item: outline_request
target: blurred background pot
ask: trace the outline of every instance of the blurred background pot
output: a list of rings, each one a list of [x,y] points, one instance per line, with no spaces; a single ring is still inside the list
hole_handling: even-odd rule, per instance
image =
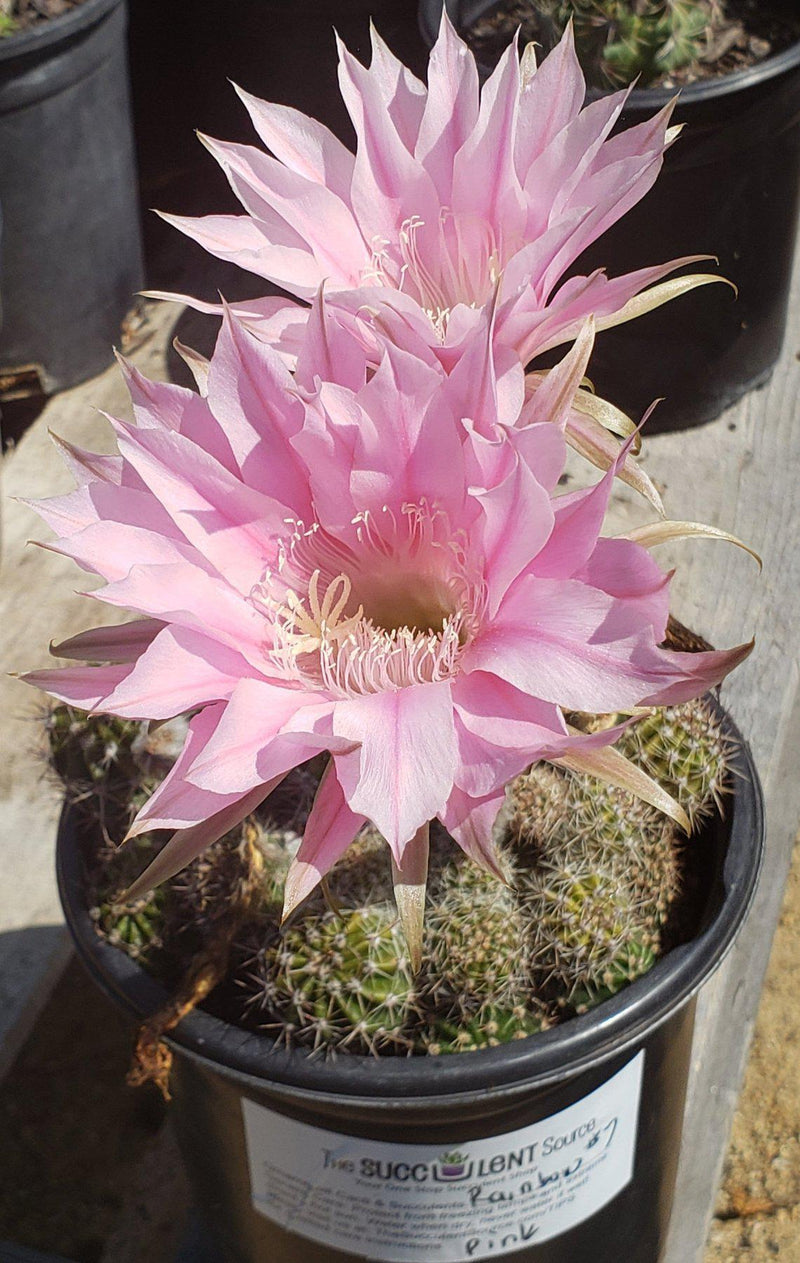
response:
[[[682,136],[666,155],[662,174],[649,194],[578,260],[572,270],[582,275],[602,265],[611,276],[685,255],[707,253],[719,259],[719,273],[737,285],[738,300],[726,285],[700,289],[643,318],[599,336],[590,371],[597,390],[638,419],[654,398],[665,396],[648,424],[648,432],[686,427],[711,420],[748,390],[767,382],[780,352],[785,328],[800,198],[800,42],[744,71],[693,83],[681,90],[672,123],[686,124]],[[633,89],[618,126],[621,130],[647,119],[676,95],[674,88]],[[495,0],[447,0],[448,13],[460,31],[498,6]],[[431,45],[441,17],[442,0],[420,0],[419,21],[424,39]],[[601,94],[592,89],[588,100]]]
[[[3,208],[2,277],[3,328],[0,334],[0,397],[11,398],[70,387],[102,370],[112,360],[112,345],[120,340],[120,324],[142,279],[138,199],[130,115],[126,46],[126,9],[124,0],[87,0],[67,13],[0,41],[0,202]]]

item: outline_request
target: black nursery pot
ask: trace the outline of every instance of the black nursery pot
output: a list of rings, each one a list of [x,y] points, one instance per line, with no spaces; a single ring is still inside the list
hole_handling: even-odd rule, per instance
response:
[[[72,386],[102,370],[111,362],[113,344],[119,342],[120,322],[142,280],[137,186],[131,131],[126,48],[126,9],[124,0],[89,0],[64,15],[0,42],[0,202],[3,211],[2,278],[3,329],[0,335],[0,373],[10,393],[50,392]]]
[[[649,973],[597,1008],[544,1033],[486,1051],[440,1056],[366,1058],[341,1054],[333,1060],[275,1046],[271,1041],[196,1010],[174,1031],[174,1116],[184,1157],[216,1255],[227,1263],[352,1263],[364,1259],[430,1263],[508,1257],[511,1263],[655,1263],[662,1251],[670,1214],[689,1065],[696,992],[722,960],[743,923],[757,882],[764,832],[760,786],[750,755],[729,719],[724,729],[735,745],[732,800],[697,844],[704,861],[704,909],[695,938],[664,956]],[[58,841],[58,876],[66,918],[83,961],[110,998],[139,1018],[156,1010],[168,999],[164,989],[122,953],[99,938],[87,909],[80,836],[74,811],[64,810]]]
[[[738,299],[726,285],[702,288],[645,317],[599,335],[592,363],[592,377],[598,391],[638,419],[654,398],[664,397],[648,424],[648,432],[687,427],[711,420],[747,391],[767,381],[780,352],[785,329],[800,196],[800,43],[744,71],[682,88],[672,122],[686,127],[665,157],[663,171],[648,195],[584,253],[572,271],[582,275],[602,266],[612,276],[689,255],[708,253],[719,260],[719,273],[737,285]],[[634,89],[618,126],[620,130],[650,118],[676,95],[673,89]],[[448,13],[461,31],[497,4],[496,0],[447,0]],[[420,0],[419,20],[423,36],[429,44],[436,38],[443,0]],[[714,262],[696,265],[688,270],[717,272]],[[593,89],[588,99],[602,95]]]

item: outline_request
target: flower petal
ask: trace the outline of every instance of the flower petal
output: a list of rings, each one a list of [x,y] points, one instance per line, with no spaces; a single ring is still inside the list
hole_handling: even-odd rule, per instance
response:
[[[337,774],[351,810],[371,820],[387,841],[396,860],[402,862],[403,848],[419,828],[443,809],[453,785],[457,762],[457,753],[452,702],[448,682],[427,684],[339,701],[334,711],[333,732],[339,737],[359,745],[352,753],[335,756]]]
[[[286,919],[308,896],[346,850],[365,822],[365,818],[353,813],[348,806],[331,761],[327,766],[320,782],[298,851],[291,864],[287,875],[282,920]]]
[[[139,619],[114,626],[101,626],[87,630],[59,643],[51,643],[50,651],[53,656],[96,662],[121,663],[133,662],[148,648],[165,625],[157,619]]]
[[[276,786],[280,778],[259,787],[196,825],[176,832],[136,881],[120,897],[120,902],[132,902],[174,876],[194,860],[210,845],[239,824],[251,813]]]
[[[273,684],[265,680],[245,678],[234,689],[215,730],[185,774],[187,780],[203,789],[225,794],[247,792],[256,785],[285,772],[332,745],[343,747],[345,743],[333,741],[325,732],[315,734],[315,728],[332,707],[323,694]]]

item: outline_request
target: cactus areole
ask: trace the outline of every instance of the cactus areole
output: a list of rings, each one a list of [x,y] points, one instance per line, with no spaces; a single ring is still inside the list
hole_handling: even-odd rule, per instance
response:
[[[589,1011],[548,1030],[493,1048],[449,1055],[324,1057],[227,1024],[206,1011],[195,1010],[172,1032],[174,1111],[185,1159],[202,1202],[212,1237],[235,1263],[379,1259],[445,1263],[502,1256],[539,1263],[653,1263],[664,1244],[679,1148],[696,993],[729,951],[749,908],[758,874],[765,832],[760,787],[749,753],[729,719],[722,716],[723,731],[732,741],[733,795],[694,841],[702,872],[703,908],[694,938],[666,954],[642,977]],[[88,906],[83,855],[93,840],[82,833],[75,809],[65,809],[58,840],[59,883],[67,920],[83,961],[113,1001],[141,1019],[162,1007],[168,994],[139,964],[98,937]]]

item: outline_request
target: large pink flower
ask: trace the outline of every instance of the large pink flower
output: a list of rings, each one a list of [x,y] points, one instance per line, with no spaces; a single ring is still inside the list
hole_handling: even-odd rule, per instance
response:
[[[288,885],[288,906],[297,904],[341,855],[365,820],[374,822],[391,847],[400,899],[412,931],[424,881],[428,822],[437,816],[471,857],[493,864],[492,827],[508,779],[538,758],[557,758],[613,739],[608,732],[590,738],[570,731],[561,708],[605,713],[688,698],[719,680],[748,650],[683,655],[658,647],[666,629],[668,580],[640,544],[598,537],[614,471],[591,490],[555,496],[564,460],[563,415],[584,366],[576,348],[525,405],[519,364],[517,389],[497,386],[486,328],[452,375],[387,343],[378,370],[371,372],[360,346],[316,304],[294,379],[278,356],[227,316],[200,395],[128,372],[137,424],[114,421],[120,454],[106,458],[64,446],[80,486],[36,507],[60,538],[52,545],[107,581],[92,597],[139,612],[145,619],[77,637],[55,652],[104,664],[36,672],[28,680],[79,706],[153,721],[193,711],[186,745],[173,770],[136,819],[132,833],[163,827],[177,832],[143,879],[146,886],[168,877],[253,809],[291,768],[322,750],[331,754]]]
[[[209,250],[309,301],[324,281],[327,295],[352,307],[389,305],[426,335],[448,364],[481,307],[497,301],[495,336],[523,360],[574,337],[587,314],[595,315],[599,329],[642,311],[704,278],[655,285],[686,258],[609,280],[602,271],[560,282],[582,251],[643,197],[656,179],[669,141],[670,105],[649,121],[612,137],[628,93],[615,93],[583,108],[585,85],[569,31],[537,70],[532,44],[519,63],[516,46],[509,48],[481,92],[474,57],[445,16],[430,61],[427,88],[396,59],[375,32],[369,70],[340,46],[340,87],[358,138],[355,156],[321,124],[293,110],[240,93],[260,137],[273,156],[255,147],[205,139],[247,212],[244,216],[165,217]],[[261,337],[291,352],[307,312],[281,298],[240,304],[240,314]],[[187,298],[203,310],[219,309]]]

